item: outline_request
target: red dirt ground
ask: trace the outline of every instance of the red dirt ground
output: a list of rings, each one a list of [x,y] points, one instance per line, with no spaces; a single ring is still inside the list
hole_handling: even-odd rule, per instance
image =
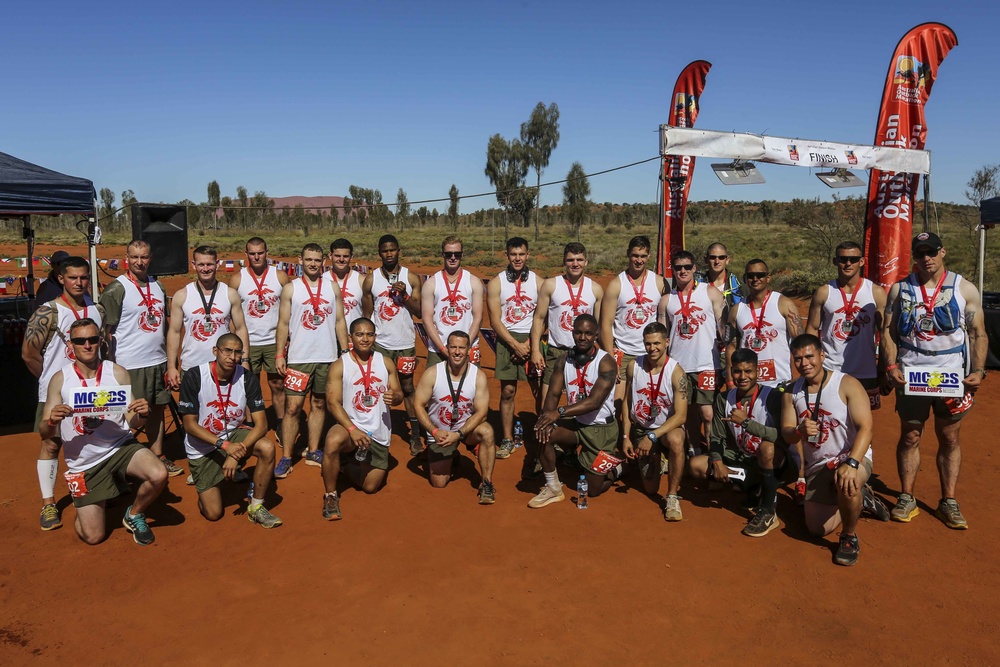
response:
[[[684,522],[665,524],[657,505],[626,480],[580,515],[571,501],[535,511],[525,505],[540,483],[519,483],[520,453],[496,466],[497,505],[477,506],[475,462],[466,454],[461,478],[442,491],[432,489],[397,435],[391,444],[394,464],[387,487],[372,497],[349,489],[342,495],[343,521],[322,521],[320,470],[299,464],[266,500],[286,525],[268,532],[248,524],[232,486],[225,518],[212,525],[200,518],[194,489],[177,476],[149,513],[157,542],[140,549],[119,524],[126,498],[108,511],[112,534],[102,546],[86,547],[75,537],[65,484],[56,485],[65,527],[49,534],[38,530],[37,436],[21,432],[0,435],[0,534],[0,664],[266,664],[550,664],[582,660],[589,664],[822,664],[989,664],[997,661],[998,520],[996,484],[1000,470],[988,433],[1000,402],[998,380],[990,377],[967,421],[960,499],[971,530],[951,532],[931,514],[939,496],[934,460],[936,438],[928,432],[917,492],[923,513],[910,524],[861,522],[861,561],[852,569],[831,564],[833,540],[807,538],[800,512],[783,492],[778,502],[782,530],[758,541],[741,536],[740,495],[728,491],[712,494],[687,480],[682,484]],[[897,431],[891,396],[875,419],[875,487],[892,502],[899,488],[892,453]],[[183,461],[180,442],[169,435],[166,453]],[[531,410],[527,391],[521,388],[518,409]],[[492,371],[493,358],[484,347],[484,366]]]

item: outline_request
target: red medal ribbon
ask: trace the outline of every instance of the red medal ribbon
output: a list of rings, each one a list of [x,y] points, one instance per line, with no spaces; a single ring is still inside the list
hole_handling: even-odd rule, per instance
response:
[[[693,282],[687,291],[688,295],[687,300],[684,299],[684,292],[680,290],[677,291],[677,295],[680,306],[678,312],[683,320],[686,321],[690,317],[691,311],[691,303],[696,286]]]
[[[940,278],[932,295],[929,301],[927,295],[924,285],[920,286],[922,297],[927,315],[932,317],[936,301],[947,275],[947,271],[945,271]]]
[[[760,392],[760,385],[756,385],[752,396],[748,406],[743,409],[746,409],[748,421],[752,416],[753,410],[758,397]],[[742,422],[739,426],[740,428],[744,428]],[[739,404],[739,401],[736,402]]]
[[[258,295],[258,300],[263,300],[263,294],[264,286],[269,266],[266,265],[259,281],[257,279],[255,273],[251,267],[248,272],[256,287],[255,293]]]
[[[642,293],[644,290],[644,284],[648,274],[644,271],[642,282],[637,286],[635,282],[630,275],[626,271],[626,276],[632,287],[635,296],[635,300],[637,307],[642,308]]]
[[[446,298],[448,300],[452,307],[455,307],[460,297],[459,292],[460,283],[463,275],[463,269],[460,268],[458,271],[454,289],[452,289],[449,282],[446,274],[443,276],[447,293]]]
[[[373,373],[371,369],[374,354],[371,353],[367,361],[367,368],[362,368],[361,363],[355,354],[353,350],[350,353],[352,358],[357,365],[362,377],[362,381],[366,394],[370,394],[371,392],[372,379]]]
[[[656,407],[656,401],[659,395],[665,373],[666,364],[665,362],[663,368],[659,374],[659,377],[654,388],[653,381],[653,372],[652,363],[647,356],[647,361],[650,361],[649,378],[650,401],[651,407]]]
[[[142,305],[146,307],[149,315],[154,316],[153,299],[151,289],[151,283],[147,278],[146,285],[146,290],[144,293],[137,280],[130,271],[125,275],[127,275],[130,282],[135,286],[139,293],[142,300]]]
[[[760,316],[758,317],[754,308],[753,299],[749,300],[749,306],[752,323],[756,332],[757,338],[761,338],[761,332],[764,320],[764,316],[767,304],[772,293],[769,290],[762,304],[760,311]]]
[[[74,364],[73,367],[78,377],[81,381],[83,387],[88,387],[87,380],[80,371],[76,364]],[[98,368],[95,379],[95,387],[99,387],[101,379],[103,368],[103,362],[101,362]]]
[[[75,308],[72,302],[67,299],[64,292],[60,297],[66,304],[70,308],[74,315],[76,320],[82,319],[87,317],[87,311],[88,307],[87,304],[84,304],[82,317]]]
[[[317,290],[314,296],[305,275],[302,276],[302,281],[306,288],[308,295],[308,299],[313,309],[315,316],[319,315],[318,309],[321,296],[322,284],[322,277],[317,282]]]
[[[863,281],[859,281],[853,292],[851,293],[851,297],[849,300],[843,287],[837,286],[842,296],[845,309],[845,319],[852,322],[854,309],[853,307],[860,289],[863,285]]]
[[[233,390],[233,384],[230,380],[228,393],[223,395],[220,381],[217,374],[217,362],[212,361],[210,366],[212,377],[216,387],[217,393],[221,407],[221,413],[222,421],[228,423],[226,417],[229,400]]]
[[[576,295],[573,294],[572,286],[568,279],[564,277],[570,298],[570,305],[573,311],[574,316],[577,316],[579,307],[583,306],[582,293],[584,287],[585,279],[582,275],[579,281],[579,288]]]

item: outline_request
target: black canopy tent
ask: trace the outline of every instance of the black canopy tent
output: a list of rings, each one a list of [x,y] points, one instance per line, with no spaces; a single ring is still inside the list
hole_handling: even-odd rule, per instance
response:
[[[96,192],[92,181],[82,178],[70,176],[36,165],[4,153],[0,153],[0,217],[18,217],[23,219],[23,236],[27,243],[28,297],[34,310],[34,282],[33,259],[34,233],[30,221],[30,215],[47,215],[78,214],[90,217],[88,234],[91,250],[91,260],[93,265],[95,236],[99,234],[95,219],[96,207]]]

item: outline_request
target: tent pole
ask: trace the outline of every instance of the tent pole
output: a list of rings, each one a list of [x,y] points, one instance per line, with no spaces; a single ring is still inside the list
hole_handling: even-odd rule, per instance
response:
[[[979,293],[982,298],[983,294],[984,280],[985,250],[986,240],[986,226],[981,223],[979,227],[979,242],[978,265],[978,281]]]
[[[101,231],[98,224],[97,215],[99,211],[96,198],[94,201],[94,213],[89,217],[88,232],[89,260],[91,267],[91,288],[92,300],[97,303],[99,296],[99,284],[97,270],[97,261],[96,246],[101,240]]]
[[[929,173],[923,175],[923,183],[924,187],[923,189],[924,199],[923,222],[923,232],[929,232],[929,204],[930,194]]]
[[[34,239],[34,231],[31,224],[30,214],[23,216],[23,224],[22,235],[27,244],[27,284],[26,289],[29,302],[29,312],[34,313],[36,306],[36,297],[34,287],[34,271],[33,267]]]

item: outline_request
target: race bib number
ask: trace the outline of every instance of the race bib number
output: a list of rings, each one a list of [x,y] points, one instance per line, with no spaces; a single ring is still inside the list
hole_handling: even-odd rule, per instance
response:
[[[866,390],[870,401],[870,406],[871,410],[876,410],[881,408],[881,395],[880,390],[876,387],[877,388]]]
[[[288,369],[285,376],[284,387],[290,391],[303,392],[306,390],[310,376],[306,373],[290,369]]]
[[[699,372],[697,379],[697,389],[704,391],[715,391],[718,385],[718,371],[712,370]]]
[[[75,499],[83,497],[87,495],[88,491],[86,484],[84,472],[72,472],[66,471],[64,475],[71,497]]]
[[[777,381],[775,366],[775,362],[772,358],[767,360],[758,360],[758,381],[760,382]]]
[[[404,357],[399,357],[397,361],[397,369],[399,373],[406,375],[412,375],[415,371],[417,360],[415,356],[408,356]]]
[[[614,350],[614,359],[616,364],[619,369],[621,368],[624,357],[624,352],[616,347]]]
[[[623,461],[602,451],[598,453],[591,467],[591,471],[598,474],[606,474],[622,462]]]
[[[962,399],[966,395],[963,382],[964,374],[961,368],[938,368],[918,367],[916,368],[904,368],[905,385],[904,390],[905,395],[927,396]]]
[[[953,398],[945,399],[944,403],[948,409],[951,415],[956,416],[965,412],[973,406],[974,402],[974,394],[970,393],[965,393],[961,399]]]
[[[479,366],[481,359],[481,352],[478,343],[473,347],[471,349],[469,355],[470,361],[475,365]]]

